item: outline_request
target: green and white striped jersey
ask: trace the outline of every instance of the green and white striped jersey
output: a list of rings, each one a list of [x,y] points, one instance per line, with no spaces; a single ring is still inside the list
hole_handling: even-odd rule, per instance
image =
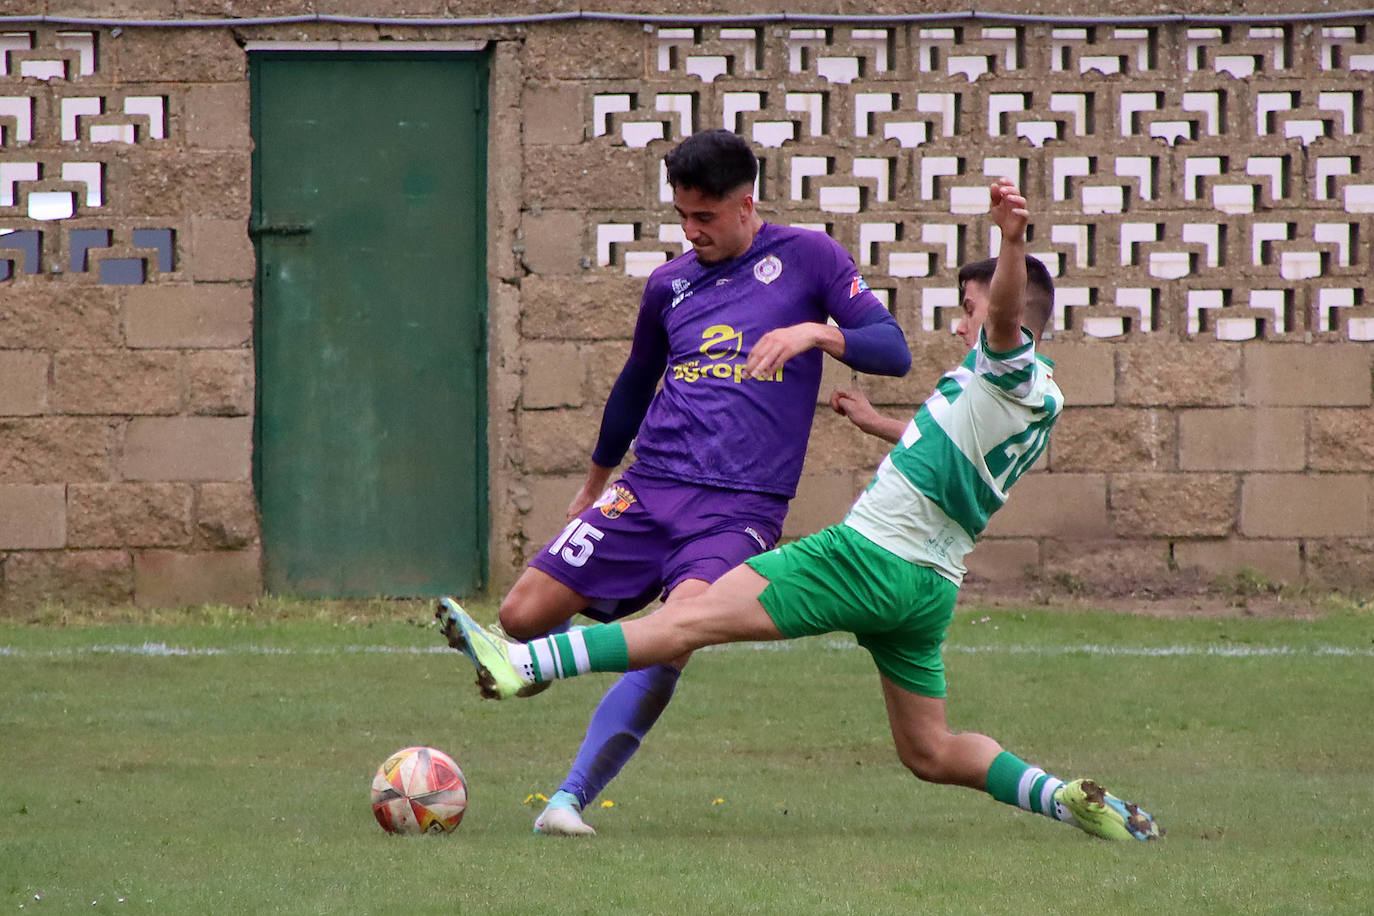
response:
[[[963,560],[987,524],[991,514],[1004,504],[1009,487],[1032,465],[1047,445],[1049,433],[1063,406],[1063,395],[1052,378],[1053,361],[1035,352],[1033,336],[1023,328],[1021,346],[1005,354],[988,349],[985,334],[959,367],[943,376],[847,515],[843,523],[901,558],[932,568],[959,585],[966,571]]]

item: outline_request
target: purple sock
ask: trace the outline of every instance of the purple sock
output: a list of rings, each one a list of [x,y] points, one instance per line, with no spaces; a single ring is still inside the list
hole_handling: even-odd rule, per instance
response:
[[[575,794],[584,808],[619,772],[639,748],[641,740],[657,720],[674,693],[681,670],[669,665],[656,665],[648,668],[627,672],[607,692],[592,715],[583,743],[560,790]]]

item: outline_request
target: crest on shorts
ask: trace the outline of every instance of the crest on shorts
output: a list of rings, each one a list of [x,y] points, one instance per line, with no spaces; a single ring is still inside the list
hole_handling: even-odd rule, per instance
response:
[[[618,484],[608,489],[594,504],[606,518],[613,519],[618,517],[630,507],[636,500],[634,494],[626,488]]]
[[[770,284],[780,276],[783,270],[783,265],[780,259],[775,255],[771,254],[754,264],[753,271],[755,278],[766,285]]]

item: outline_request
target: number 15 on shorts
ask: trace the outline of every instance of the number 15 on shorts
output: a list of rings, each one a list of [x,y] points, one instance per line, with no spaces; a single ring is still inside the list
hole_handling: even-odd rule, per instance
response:
[[[570,566],[581,567],[589,560],[595,548],[595,542],[604,538],[604,533],[589,523],[581,519],[574,519],[548,547],[548,553],[559,557]]]

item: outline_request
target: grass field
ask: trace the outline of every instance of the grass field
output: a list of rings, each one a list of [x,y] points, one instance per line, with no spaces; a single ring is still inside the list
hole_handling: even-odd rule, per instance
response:
[[[590,818],[602,834],[588,842],[531,837],[532,794],[556,789],[608,676],[584,677],[527,702],[479,702],[465,661],[440,646],[422,605],[350,616],[297,603],[251,617],[221,609],[76,625],[56,614],[43,625],[0,624],[0,911],[287,913],[1369,913],[1374,881],[1374,612],[1346,603],[1317,619],[1165,619],[1108,613],[962,608],[950,633],[951,725],[989,732],[1023,757],[1065,778],[1090,774],[1152,812],[1169,832],[1159,844],[1109,844],[964,790],[920,784],[896,763],[869,658],[848,637],[708,650],[695,659],[660,727]],[[371,820],[367,788],[374,769],[393,749],[427,743],[449,751],[465,769],[472,799],[463,825],[450,837],[389,838]]]

